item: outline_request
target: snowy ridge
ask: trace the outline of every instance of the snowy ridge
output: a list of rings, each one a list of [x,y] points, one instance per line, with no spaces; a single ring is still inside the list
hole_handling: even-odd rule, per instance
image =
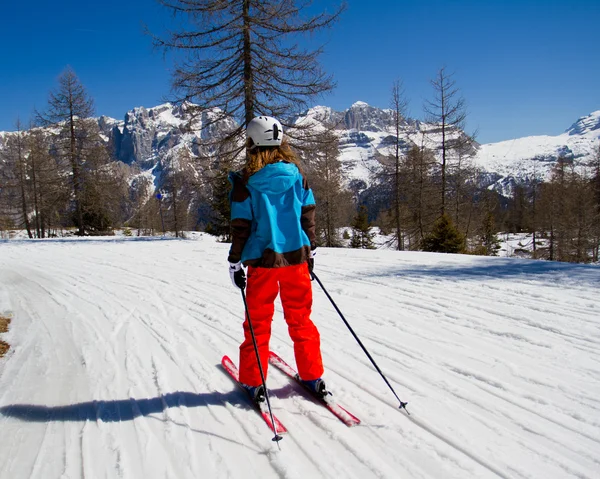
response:
[[[600,130],[600,110],[594,112],[587,116],[581,118],[568,129],[567,132],[570,135],[590,135],[597,138],[600,136],[597,130]]]
[[[164,160],[183,147],[196,156],[214,156],[209,146],[203,146],[206,142],[236,128],[234,120],[223,120],[213,123],[219,110],[207,110],[196,116],[191,113],[195,105],[188,103],[181,105],[167,103],[151,108],[138,107],[126,113],[124,121],[100,116],[98,123],[106,141],[114,145],[116,158],[127,164],[135,164],[144,172],[158,175]],[[495,183],[489,186],[506,195],[510,194],[511,185],[520,182],[547,178],[558,157],[563,156],[573,160],[575,166],[583,170],[597,154],[600,142],[600,109],[578,120],[561,135],[525,137],[491,144],[475,145],[473,163],[481,172],[483,178],[494,178]],[[362,101],[358,101],[340,113],[327,106],[315,106],[289,122],[312,126],[317,131],[332,126],[340,141],[340,157],[346,184],[357,181],[367,187],[371,180],[371,174],[381,167],[378,157],[392,154],[395,141],[392,110],[373,107]],[[441,137],[435,126],[408,118],[401,126],[401,148],[405,154],[411,146],[424,146],[436,150]],[[10,133],[0,132],[0,150]],[[159,176],[154,183],[161,183]]]
[[[521,138],[495,143],[481,145],[476,158],[477,163],[486,171],[495,173],[500,176],[495,186],[499,191],[506,195],[510,194],[510,184],[514,182],[528,182],[534,180],[545,180],[549,179],[552,169],[559,157],[564,157],[572,162],[578,173],[584,176],[589,176],[593,174],[592,162],[600,152],[600,110],[581,118],[562,134],[555,136],[534,136]]]
[[[487,172],[495,172],[505,176],[511,175],[523,178],[536,176],[541,179],[547,177],[552,167],[560,155],[574,160],[576,165],[586,166],[598,151],[600,140],[600,130],[596,129],[580,134],[574,134],[572,129],[560,135],[554,136],[535,136],[482,145],[477,155],[477,161]]]
[[[398,410],[398,404],[316,284],[313,319],[320,328],[327,383],[337,399],[362,418],[362,425],[349,429],[318,404],[306,399],[297,385],[272,367],[268,377],[274,411],[289,430],[279,449],[271,442],[272,434],[228,376],[218,366],[223,354],[235,355],[242,336],[243,305],[224,268],[228,247],[205,234],[193,240],[133,238],[3,241],[0,246],[0,312],[12,312],[11,330],[2,337],[13,347],[0,364],[0,477],[231,478],[466,478],[595,478],[599,470],[600,422],[600,324],[597,299],[600,271],[596,266],[458,255],[321,248],[316,268],[323,283],[403,400],[409,401],[410,417]],[[293,362],[292,346],[277,302],[271,348]]]

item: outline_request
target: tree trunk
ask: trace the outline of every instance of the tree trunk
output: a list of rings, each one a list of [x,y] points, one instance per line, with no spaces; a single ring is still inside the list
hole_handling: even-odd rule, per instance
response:
[[[254,117],[254,103],[255,97],[254,93],[252,59],[251,46],[251,39],[250,35],[251,27],[250,8],[249,6],[250,0],[243,0],[243,44],[244,82],[244,92],[245,118],[246,126]]]
[[[17,160],[21,201],[21,205],[24,222],[29,238],[34,238],[31,229],[31,224],[29,220],[27,197],[26,196],[26,179],[22,138],[22,133],[19,125],[17,125],[19,129],[17,133]]]
[[[69,99],[70,103],[70,117],[69,121],[70,133],[70,156],[73,175],[73,182],[75,201],[77,219],[79,224],[78,236],[85,236],[85,230],[83,218],[81,191],[81,183],[80,172],[76,150],[75,120],[74,118],[72,98],[71,95]]]
[[[37,172],[36,153],[32,152],[30,153],[31,165],[31,170],[33,186],[34,211],[35,215],[35,222],[36,234],[38,238],[42,237],[41,233],[40,220],[40,214],[38,198]]]

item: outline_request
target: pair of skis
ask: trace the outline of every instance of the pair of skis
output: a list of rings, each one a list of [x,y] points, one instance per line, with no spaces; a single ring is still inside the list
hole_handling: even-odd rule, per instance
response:
[[[274,352],[270,352],[269,357],[269,363],[300,384],[320,403],[326,407],[329,411],[347,426],[350,427],[360,424],[360,420],[337,403],[330,394],[323,399],[307,387],[301,382],[298,374],[295,369]],[[273,415],[273,422],[265,402],[257,404],[251,400],[254,405],[263,419],[269,427],[276,435],[286,433],[288,429]],[[239,373],[237,367],[227,355],[222,358],[222,365],[228,374],[239,384]]]

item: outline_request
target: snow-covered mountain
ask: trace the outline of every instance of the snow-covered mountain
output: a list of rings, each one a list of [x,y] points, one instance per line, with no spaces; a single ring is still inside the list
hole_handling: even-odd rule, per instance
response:
[[[100,127],[107,137],[113,144],[116,158],[128,164],[135,164],[144,169],[153,169],[161,158],[167,157],[172,150],[187,146],[194,155],[204,154],[202,145],[216,136],[219,130],[232,129],[235,125],[224,120],[214,124],[215,112],[205,111],[196,117],[190,113],[190,104],[180,106],[167,103],[152,108],[138,107],[126,113],[124,120],[120,121],[104,116],[99,119]]]
[[[185,147],[195,155],[211,155],[210,147],[202,146],[221,132],[236,127],[232,122],[213,123],[215,112],[207,111],[196,117],[192,117],[190,105],[179,106],[168,103],[151,108],[139,107],[127,112],[123,121],[103,116],[97,120],[107,142],[111,142],[117,159],[129,165],[136,165],[144,175],[154,177],[156,185],[161,182],[157,179],[163,169],[162,160],[173,156],[175,150]],[[529,181],[534,177],[545,178],[560,155],[570,158],[577,165],[587,165],[598,151],[600,140],[600,109],[576,121],[562,134],[555,136],[535,136],[475,146],[473,161],[489,184],[505,194],[515,182]],[[297,124],[310,124],[319,129],[324,125],[333,126],[340,140],[341,159],[347,181],[359,180],[369,184],[369,174],[379,166],[378,155],[390,154],[394,139],[393,114],[392,110],[373,107],[362,101],[358,101],[341,113],[325,106],[316,106],[290,121]],[[413,145],[433,147],[440,138],[435,126],[409,118],[402,126],[402,145],[405,152]],[[10,133],[0,132],[0,149]]]
[[[513,177],[520,179],[531,179],[535,176],[542,178],[546,177],[560,155],[573,160],[576,165],[583,167],[598,153],[600,134],[600,109],[578,120],[562,134],[555,136],[532,136],[494,143],[480,145],[476,159],[477,163],[486,171],[498,173],[502,178]]]
[[[480,145],[475,144],[474,164],[500,185],[509,181],[526,181],[534,175],[545,178],[560,155],[570,158],[578,165],[583,165],[590,161],[597,151],[600,140],[600,110],[578,120],[561,135],[524,137],[508,141]],[[190,125],[190,117],[186,108],[166,104],[151,108],[137,108],[127,113],[123,122],[102,117],[101,121],[106,125],[112,125],[109,135],[114,139],[117,157],[127,163],[136,163],[143,168],[151,168],[157,160],[171,149],[186,144],[195,154],[199,154],[200,145],[215,134],[221,128],[231,128],[232,125],[211,125],[211,130],[204,129],[203,124],[210,120],[208,111]],[[369,173],[378,167],[377,154],[390,154],[394,138],[393,115],[392,110],[373,107],[359,100],[346,110],[339,112],[325,106],[314,107],[292,121],[298,124],[311,124],[318,128],[325,124],[333,126],[340,140],[341,159],[347,180],[354,179],[368,181]],[[402,126],[401,135],[405,152],[411,146],[424,144],[431,147],[436,144],[439,134],[432,125],[409,118]]]

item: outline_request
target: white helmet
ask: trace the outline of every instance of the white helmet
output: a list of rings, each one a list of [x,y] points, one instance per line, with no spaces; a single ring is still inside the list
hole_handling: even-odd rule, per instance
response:
[[[277,146],[281,145],[283,137],[283,129],[281,124],[277,119],[266,116],[260,116],[252,119],[248,124],[246,130],[247,139],[248,138],[252,139],[254,146]]]

